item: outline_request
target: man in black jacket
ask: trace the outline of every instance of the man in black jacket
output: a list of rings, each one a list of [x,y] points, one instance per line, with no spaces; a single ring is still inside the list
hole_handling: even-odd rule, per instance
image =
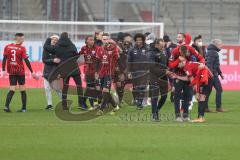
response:
[[[131,79],[132,79],[133,89],[133,94],[137,105],[137,109],[143,109],[143,100],[146,96],[147,83],[148,79],[148,71],[149,67],[145,64],[148,64],[150,59],[149,48],[145,43],[145,36],[142,34],[138,33],[134,36],[135,46],[131,49],[129,50],[128,55],[128,73],[129,71],[128,78]]]
[[[222,72],[220,68],[220,64],[218,52],[221,50],[222,45],[222,41],[219,39],[214,39],[207,49],[206,60],[206,64],[213,74],[213,79],[209,81],[209,93],[206,98],[206,105],[205,112],[211,112],[208,107],[208,100],[212,90],[212,88],[213,86],[216,90],[216,111],[219,112],[224,112],[227,111],[222,108],[222,86],[218,76],[220,76],[223,80],[224,78]]]
[[[169,36],[168,35],[164,35],[163,39],[165,43],[165,52],[168,58],[169,59],[171,55],[172,50],[177,47],[177,44],[173,43]],[[172,89],[170,95],[170,100],[173,104],[174,100],[174,91],[173,82],[173,78],[172,80],[169,76],[169,83]]]
[[[77,60],[79,57],[76,47],[71,41],[68,36],[68,33],[64,32],[63,32],[60,37],[59,41],[58,42],[55,46],[49,46],[46,48],[48,51],[53,52],[57,55],[55,56],[60,59],[60,63],[53,73],[51,74],[50,81],[55,78],[60,76],[63,80],[64,86],[63,84],[62,99],[62,106],[64,110],[68,110],[67,103],[67,94],[69,86],[69,81],[71,77],[72,77],[77,87],[78,100],[78,104],[80,109],[87,110],[87,107],[84,101],[83,94],[82,85],[79,67],[78,66]]]
[[[51,90],[52,90],[51,85],[48,80],[49,76],[53,70],[58,66],[56,65],[60,63],[60,59],[55,57],[55,53],[54,52],[50,52],[45,49],[43,51],[42,62],[44,63],[43,76],[44,85],[46,98],[47,102],[47,106],[46,109],[53,109],[52,101],[52,97]],[[55,46],[59,39],[59,36],[55,35],[52,36],[46,40],[46,41],[43,48],[46,48],[46,46],[51,45]],[[60,86],[58,86],[59,88],[57,89],[56,87],[54,88],[57,92],[59,97],[61,98],[62,96]],[[56,80],[55,82],[57,82]]]
[[[168,90],[168,82],[167,73],[169,73],[169,71],[167,71],[168,58],[164,49],[166,48],[164,46],[165,44],[163,39],[157,39],[156,41],[155,39],[154,45],[151,49],[150,51],[151,53],[151,59],[152,63],[151,63],[149,68],[150,70],[150,89],[149,94],[151,98],[152,111],[152,115],[153,121],[158,121],[159,119],[159,112],[162,107],[164,104],[167,98]],[[158,102],[159,92],[161,95],[161,97],[159,101]]]

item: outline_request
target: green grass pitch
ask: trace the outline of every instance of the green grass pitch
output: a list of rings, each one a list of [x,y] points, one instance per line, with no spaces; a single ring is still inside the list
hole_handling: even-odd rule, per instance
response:
[[[12,113],[5,113],[2,111],[5,100],[7,89],[0,89],[0,95],[1,110],[0,114],[0,160],[98,160],[154,160],[152,159],[172,160],[234,160],[239,158],[240,152],[240,91],[225,91],[223,94],[223,106],[230,111],[226,113],[212,113],[206,114],[207,122],[201,124],[185,123],[177,123],[170,120],[164,120],[158,123],[154,123],[143,119],[139,121],[135,118],[127,120],[121,117],[126,113],[134,115],[138,112],[133,106],[125,106],[114,116],[108,115],[89,121],[76,121],[72,122],[59,120],[53,111],[44,111],[46,105],[44,91],[43,89],[27,89],[28,99],[28,109],[27,113],[15,113],[21,106],[20,93],[16,91],[11,105]],[[173,106],[168,100],[162,111],[164,113],[173,113]],[[214,92],[211,97],[210,106],[214,110]],[[150,106],[140,113],[141,115],[150,113]],[[193,110],[192,117],[196,117],[197,104],[195,104]],[[55,105],[58,101],[57,96],[53,93]],[[76,102],[76,97],[72,97]]]

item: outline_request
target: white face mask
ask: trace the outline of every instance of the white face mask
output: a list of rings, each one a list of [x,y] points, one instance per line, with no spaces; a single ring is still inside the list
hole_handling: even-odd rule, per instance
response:
[[[203,42],[198,42],[198,46],[201,46],[199,47],[203,46]]]

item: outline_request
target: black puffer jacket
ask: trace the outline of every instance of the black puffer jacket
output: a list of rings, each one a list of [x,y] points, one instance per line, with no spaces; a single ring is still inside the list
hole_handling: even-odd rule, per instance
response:
[[[219,54],[217,53],[221,50],[214,45],[215,44],[210,44],[207,49],[206,58],[206,64],[207,66],[215,76],[217,75],[221,75],[222,73],[221,69],[220,68]]]
[[[46,46],[51,46],[51,38],[48,38],[45,43],[43,47],[44,48],[42,57],[42,62],[44,63],[43,76],[46,79],[48,79],[49,76],[52,71],[56,68],[57,64],[53,62],[53,59],[56,57],[54,52],[51,52],[46,49],[44,49],[48,47]]]
[[[78,65],[77,60],[79,57],[76,46],[74,45],[68,37],[60,37],[59,41],[58,42],[55,46],[47,46],[45,49],[56,54],[54,55],[61,60],[61,61],[57,68],[56,72],[60,72],[60,73],[62,77],[71,76],[75,76],[80,74],[80,71]]]
[[[205,46],[200,47],[194,44],[192,44],[193,49],[194,47],[205,59],[206,54],[206,50]]]
[[[166,52],[162,51],[161,51],[158,49],[154,47],[152,47],[150,51],[151,57],[151,62],[152,62],[149,67],[151,68],[149,68],[150,72],[150,76],[153,78],[150,78],[150,81],[155,79],[158,78],[167,76],[166,75],[166,71],[168,62],[168,58],[166,54]],[[155,76],[156,78],[154,78]]]

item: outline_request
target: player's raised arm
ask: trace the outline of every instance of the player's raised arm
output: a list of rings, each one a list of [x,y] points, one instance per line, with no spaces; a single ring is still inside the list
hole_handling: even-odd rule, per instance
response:
[[[205,61],[204,57],[200,54],[199,54],[197,50],[190,46],[188,48],[191,53],[192,54],[197,58],[199,62],[205,64]]]
[[[179,51],[178,52],[179,48],[178,46],[177,48],[176,48],[172,51],[171,56],[168,63],[168,67],[171,69],[173,69],[177,67],[180,61],[180,60],[181,59],[177,58],[176,54],[177,55]]]

